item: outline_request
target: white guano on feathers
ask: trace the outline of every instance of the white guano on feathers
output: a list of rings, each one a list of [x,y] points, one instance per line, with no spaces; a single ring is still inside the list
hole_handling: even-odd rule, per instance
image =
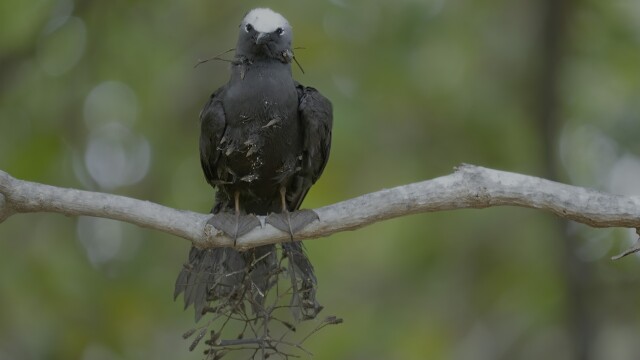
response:
[[[290,27],[288,21],[281,15],[268,8],[257,8],[250,11],[243,20],[242,25],[251,24],[256,31],[266,33],[274,32],[278,28],[286,29]]]

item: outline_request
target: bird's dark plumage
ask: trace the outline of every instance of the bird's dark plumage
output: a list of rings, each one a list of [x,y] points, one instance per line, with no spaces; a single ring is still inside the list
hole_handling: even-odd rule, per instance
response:
[[[298,210],[309,189],[320,177],[328,160],[331,141],[332,117],[332,104],[314,88],[304,86],[294,81],[291,72],[291,62],[293,55],[291,48],[291,27],[282,16],[268,9],[254,9],[246,15],[241,25],[235,60],[232,64],[230,81],[213,93],[201,112],[200,158],[205,177],[209,184],[217,189],[213,211],[214,216],[235,211],[235,197],[238,196],[241,211],[247,214],[265,215],[282,212],[281,191],[286,195],[286,211]],[[185,308],[193,304],[199,320],[208,302],[230,298],[245,297],[255,306],[260,306],[263,295],[273,284],[272,276],[279,267],[274,245],[268,245],[242,252],[229,248],[203,249],[192,248],[187,263],[176,281],[175,297],[184,292]],[[282,244],[283,253],[288,259],[290,276],[293,288],[292,306],[304,318],[314,317],[321,308],[315,299],[316,280],[313,269],[299,241]]]

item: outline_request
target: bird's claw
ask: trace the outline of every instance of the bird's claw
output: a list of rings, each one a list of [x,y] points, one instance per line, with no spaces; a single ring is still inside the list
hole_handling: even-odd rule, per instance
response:
[[[207,223],[217,229],[222,231],[227,235],[234,240],[234,247],[238,238],[244,235],[256,227],[259,227],[261,224],[258,218],[252,214],[240,214],[220,213],[214,215]]]
[[[316,220],[320,220],[318,214],[312,210],[304,209],[302,210],[298,210],[291,212],[286,211],[282,213],[271,213],[266,219],[266,223],[267,223],[282,231],[290,234],[292,238],[294,234],[305,228],[309,224]]]

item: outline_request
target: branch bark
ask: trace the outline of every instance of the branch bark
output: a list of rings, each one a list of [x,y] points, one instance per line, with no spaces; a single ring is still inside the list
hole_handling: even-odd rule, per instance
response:
[[[462,164],[452,174],[429,180],[382,190],[316,209],[320,219],[310,224],[296,235],[296,241],[327,236],[337,232],[352,230],[384,220],[417,213],[472,208],[483,208],[508,205],[546,210],[560,217],[576,221],[594,227],[619,227],[640,228],[640,197],[615,195],[580,187],[563,184],[536,177]],[[211,215],[170,208],[154,203],[116,195],[56,187],[16,179],[0,170],[0,223],[15,213],[52,212],[72,216],[93,216],[125,221],[139,226],[163,231],[189,240],[198,247],[233,246],[233,240],[206,223]],[[263,227],[255,229],[238,239],[236,248],[243,249],[266,244],[279,243],[290,239],[289,235],[263,222]]]

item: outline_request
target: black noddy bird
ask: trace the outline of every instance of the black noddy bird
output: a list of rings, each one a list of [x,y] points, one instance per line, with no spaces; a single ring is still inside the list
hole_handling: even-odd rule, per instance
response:
[[[257,8],[248,12],[241,23],[229,81],[213,93],[201,112],[200,156],[201,164],[207,182],[217,190],[210,224],[235,240],[260,224],[255,215],[267,215],[266,222],[290,234],[292,242],[282,243],[282,255],[288,259],[288,270],[292,285],[291,306],[297,319],[314,318],[322,308],[315,299],[317,281],[301,242],[293,242],[293,234],[318,218],[314,211],[299,209],[307,193],[323,172],[330,153],[332,122],[332,106],[330,101],[313,88],[304,86],[293,79],[291,65],[294,58],[292,47],[292,28],[283,16],[267,8]],[[211,303],[242,299],[249,301],[256,310],[263,303],[266,292],[275,284],[272,277],[280,268],[275,245],[264,245],[242,252],[233,248],[191,249],[188,260],[177,279],[174,296],[184,293],[185,308],[194,305],[197,322]]]

